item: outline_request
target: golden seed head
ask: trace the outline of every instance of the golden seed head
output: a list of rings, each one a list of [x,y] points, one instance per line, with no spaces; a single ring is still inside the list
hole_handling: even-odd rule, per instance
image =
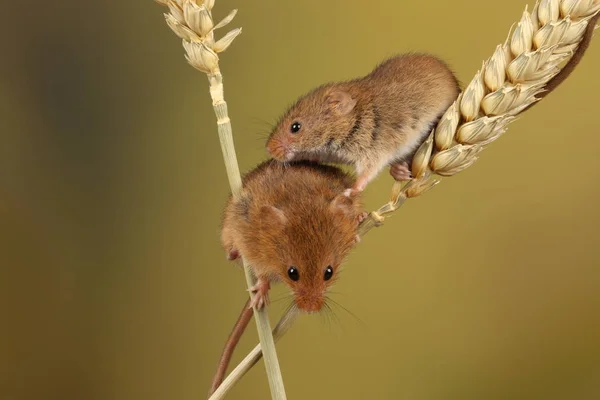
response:
[[[560,0],[541,0],[538,11],[538,17],[541,24],[544,25],[551,22],[556,22],[559,18]]]
[[[518,95],[516,101],[517,105],[524,103],[528,101],[533,97],[540,93],[543,89],[545,84],[544,82],[540,82],[533,84],[529,83],[517,85],[517,89]]]
[[[211,49],[207,47],[204,43],[198,42],[190,42],[184,41],[183,45],[186,51],[186,58],[190,65],[202,72],[209,73],[213,73],[218,70],[218,55]]]
[[[507,61],[504,49],[502,45],[498,45],[493,55],[489,58],[485,64],[484,80],[487,87],[492,91],[499,89],[504,84],[506,77],[506,71]]]
[[[514,57],[511,50],[511,44],[510,46],[512,36],[511,33],[515,25],[516,24],[512,24],[507,37],[505,40],[504,44],[502,45],[502,49],[504,52],[505,57],[507,65]]]
[[[407,186],[405,190],[405,194],[407,198],[413,198],[421,195],[425,193],[431,189],[441,181],[434,179],[430,177],[423,177],[420,179],[411,181]]]
[[[511,107],[517,97],[516,89],[514,85],[507,84],[499,90],[491,93],[484,97],[482,101],[482,108],[486,115],[500,115]]]
[[[435,143],[438,150],[447,150],[453,143],[455,134],[460,118],[460,114],[458,110],[458,105],[462,97],[462,93],[446,111],[442,116],[435,130]]]
[[[237,28],[227,33],[224,37],[220,39],[214,44],[213,49],[217,53],[225,51],[237,36],[242,32],[242,28]]]
[[[432,158],[431,167],[432,171],[441,176],[450,176],[462,171],[474,163],[477,159],[477,154],[481,151],[482,147],[478,145],[463,145],[459,144],[447,150],[438,153]]]
[[[186,23],[191,29],[203,37],[207,35],[211,31],[213,27],[213,23],[212,18],[208,9],[203,5],[198,5],[192,1],[187,1],[183,7],[183,11]]]
[[[565,20],[561,20],[560,22],[556,23],[549,23],[543,26],[534,36],[533,41],[537,48],[544,46],[552,46],[558,44],[564,35],[569,25],[564,24]]]
[[[523,12],[522,17],[515,30],[512,36],[510,44],[511,50],[513,55],[516,56],[524,52],[532,50],[532,39],[534,32],[533,23],[529,13],[527,9]]]
[[[514,83],[522,82],[526,81],[531,74],[535,72],[536,63],[534,58],[536,53],[531,52],[527,52],[521,54],[514,59],[508,66],[506,70],[508,76],[511,82]]]
[[[475,78],[470,83],[465,90],[460,103],[460,110],[465,120],[470,121],[475,119],[479,114],[481,102],[484,95],[484,87],[482,81],[482,72],[478,71]]]
[[[462,125],[457,132],[457,139],[460,144],[476,144],[487,139],[495,127],[495,122],[499,119],[504,117],[502,116],[489,117],[485,116],[474,121],[468,122]]]
[[[429,136],[425,142],[424,141],[414,154],[411,168],[412,174],[416,179],[420,178],[424,175],[427,170],[427,167],[429,163],[433,147],[433,131]]]
[[[486,145],[497,139],[503,132],[507,124],[515,119],[515,117],[504,115],[499,116],[489,117],[486,116],[465,124],[460,127],[457,133],[457,138],[460,143],[465,144],[473,144]]]
[[[179,4],[178,4],[174,1],[168,1],[168,5],[171,15],[181,24],[185,24],[185,20],[183,10]]]
[[[232,11],[215,26],[213,20],[211,12],[215,2],[214,0],[156,0],[159,4],[168,6],[170,12],[164,15],[168,25],[183,41],[183,45],[186,51],[186,59],[191,66],[205,73],[213,73],[219,70],[218,63],[219,59],[217,53],[225,51],[236,37],[241,33],[241,28],[233,29],[216,43],[214,37],[214,30],[222,27],[231,22],[236,14],[237,10]]]
[[[186,26],[179,22],[173,15],[169,14],[164,14],[166,21],[168,25],[173,31],[177,36],[186,41],[200,41],[200,37],[194,32]]]
[[[561,9],[562,15],[567,16],[567,15],[572,18],[576,18],[589,17],[595,14],[600,4],[597,0],[563,0],[561,4]]]
[[[582,19],[582,20],[575,22],[570,21],[569,25],[562,40],[564,44],[573,44],[578,43],[581,39],[586,29],[588,24],[587,20]]]
[[[532,23],[533,31],[534,35],[541,25],[538,17],[539,3],[540,0],[536,0],[534,7],[530,15],[530,16]]]
[[[565,16],[569,16],[574,17],[578,16],[575,13],[576,9],[581,1],[579,0],[563,0],[560,5],[560,10],[562,15]]]

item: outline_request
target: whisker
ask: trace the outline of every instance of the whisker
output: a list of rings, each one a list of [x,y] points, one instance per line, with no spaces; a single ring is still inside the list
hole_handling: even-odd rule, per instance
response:
[[[328,290],[328,294],[333,294],[343,296],[347,296],[347,294],[346,293],[334,291]]]
[[[255,136],[259,136],[254,138],[256,139],[254,140],[262,140],[267,139],[270,134],[270,132],[257,132],[256,131]]]
[[[338,307],[339,307],[346,312],[356,320],[359,324],[365,328],[367,327],[367,324],[362,320],[355,314],[338,302],[334,300],[327,296],[326,300],[331,302]]]
[[[270,302],[272,303],[276,303],[281,301],[286,300],[292,299],[293,301],[293,297],[289,295],[284,295],[279,297],[271,299]]]
[[[327,304],[325,303],[324,302],[324,306],[319,314],[325,317],[324,319],[326,320],[328,329],[330,332],[332,329],[332,325],[331,310]]]
[[[265,125],[271,129],[275,128],[275,124],[272,123],[257,117],[252,117],[251,119],[252,123],[257,124]]]
[[[342,324],[340,319],[331,306],[332,305],[327,304],[327,307],[330,312],[331,315],[333,320],[334,320],[338,327],[342,328]]]

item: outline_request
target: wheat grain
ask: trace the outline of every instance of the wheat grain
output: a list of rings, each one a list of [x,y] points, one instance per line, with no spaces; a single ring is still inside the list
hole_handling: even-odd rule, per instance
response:
[[[217,121],[218,132],[232,195],[236,196],[242,187],[242,183],[233,141],[231,125],[224,96],[222,77],[219,68],[219,58],[218,54],[226,50],[233,41],[241,32],[241,28],[234,29],[219,40],[215,42],[214,31],[225,26],[232,21],[238,10],[234,10],[220,22],[214,24],[211,11],[214,6],[215,0],[155,0],[159,3],[169,8],[169,13],[164,14],[166,22],[176,35],[180,37],[184,48],[186,52],[185,56],[189,64],[198,70],[207,74],[210,87],[210,92]],[[277,400],[285,400],[286,396],[269,319],[266,305],[260,311],[253,309],[260,342],[260,346],[265,355],[265,363],[272,399]],[[248,264],[243,260],[244,271],[248,288],[252,287],[255,283],[255,279],[251,274]],[[250,291],[250,297],[254,296]]]

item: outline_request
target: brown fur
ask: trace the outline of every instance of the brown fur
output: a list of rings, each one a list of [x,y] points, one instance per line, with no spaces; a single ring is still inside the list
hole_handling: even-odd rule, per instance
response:
[[[324,304],[326,291],[338,277],[340,265],[357,240],[358,217],[364,215],[359,199],[355,196],[349,197],[343,194],[344,189],[353,183],[353,178],[334,167],[305,162],[297,162],[286,165],[270,160],[261,164],[243,178],[243,187],[239,196],[229,198],[224,212],[221,236],[222,244],[231,259],[240,255],[246,259],[255,276],[271,280],[283,281],[293,290],[295,306],[305,311],[318,311]],[[209,393],[211,396],[222,382],[233,352],[253,313],[247,300],[223,350]],[[300,276],[298,282],[288,278],[287,269],[292,265],[298,269]],[[333,276],[328,281],[324,281],[324,271],[330,264],[334,270]]]
[[[293,290],[296,306],[305,311],[317,311],[322,307],[326,290],[334,282],[343,259],[355,244],[357,236],[357,218],[361,213],[361,205],[357,197],[349,198],[343,195],[343,190],[353,183],[353,179],[338,168],[306,162],[293,163],[286,165],[271,160],[263,163],[243,178],[243,190],[237,198],[230,198],[225,209],[221,237],[223,246],[228,253],[237,251],[250,265],[255,276],[273,281],[283,281]],[[299,272],[300,279],[296,282],[289,278],[287,271],[290,266],[295,266]],[[330,265],[334,269],[333,277],[329,281],[324,281],[324,271]]]
[[[386,60],[366,76],[349,81],[326,84],[315,89],[303,96],[283,115],[267,141],[267,149],[276,160],[283,161],[310,159],[323,162],[334,162],[354,165],[357,173],[366,183],[374,178],[385,166],[408,161],[444,112],[459,95],[458,81],[445,63],[434,56],[423,54],[404,54]],[[302,128],[296,133],[292,133],[290,127],[295,122],[299,122]]]

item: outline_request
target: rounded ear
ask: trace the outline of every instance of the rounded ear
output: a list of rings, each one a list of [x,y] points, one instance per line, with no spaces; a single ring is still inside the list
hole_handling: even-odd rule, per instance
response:
[[[353,99],[349,93],[344,91],[336,90],[326,96],[326,100],[329,106],[333,111],[339,115],[346,115],[352,111],[356,105],[357,101]]]
[[[271,228],[283,228],[287,223],[287,218],[282,210],[273,206],[269,206],[265,205],[260,208],[259,215],[259,219],[261,224],[267,226]]]
[[[347,196],[347,195],[343,193],[338,195],[331,201],[330,206],[331,211],[335,213],[342,213],[347,216],[353,216],[355,213],[354,207],[354,202],[352,198]]]

